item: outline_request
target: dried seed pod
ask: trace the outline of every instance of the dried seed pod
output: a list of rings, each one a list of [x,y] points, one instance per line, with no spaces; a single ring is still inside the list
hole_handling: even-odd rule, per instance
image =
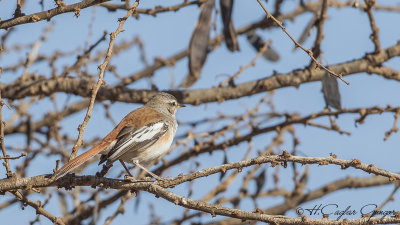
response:
[[[236,32],[233,25],[232,18],[233,0],[220,0],[221,15],[223,23],[223,32],[226,45],[229,50],[233,52],[239,50],[239,49]]]
[[[209,38],[211,26],[212,12],[215,5],[215,0],[209,0],[202,4],[199,18],[192,35],[189,46],[189,73],[184,80],[181,85],[182,87],[187,88],[193,85],[200,77],[201,71],[204,64],[206,60],[208,52],[208,48]]]
[[[256,34],[255,30],[251,30],[246,33],[249,43],[259,52],[263,47],[265,43],[265,42],[260,36]],[[263,53],[263,57],[270,61],[277,62],[280,58],[279,54],[270,46],[268,46],[268,49]]]
[[[228,161],[227,154],[225,151],[224,155],[223,164],[225,164],[230,163]],[[222,181],[222,180],[226,173],[226,171],[223,172],[222,173],[221,171],[219,180]]]
[[[255,178],[256,184],[256,191],[254,195],[254,196],[258,196],[258,195],[261,191],[264,186],[265,186],[266,182],[266,169],[263,169],[261,173]]]
[[[324,99],[327,106],[330,106],[336,109],[340,110],[341,108],[341,98],[338,86],[337,78],[326,73],[325,73],[322,80],[322,91],[324,95]]]

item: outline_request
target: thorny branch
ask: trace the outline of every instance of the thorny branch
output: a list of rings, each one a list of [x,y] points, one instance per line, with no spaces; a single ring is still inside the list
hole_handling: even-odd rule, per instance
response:
[[[274,156],[261,156],[248,160],[244,160],[239,162],[226,164],[192,173],[187,175],[180,175],[167,181],[156,181],[153,185],[153,182],[141,181],[137,181],[133,183],[126,181],[95,177],[82,177],[82,179],[71,177],[66,177],[55,182],[43,176],[21,179],[22,183],[18,183],[5,179],[0,181],[0,192],[9,191],[18,191],[15,189],[25,188],[27,184],[34,180],[34,185],[29,186],[31,188],[47,186],[51,183],[66,187],[82,185],[95,185],[100,187],[109,188],[131,190],[145,190],[163,198],[176,204],[210,213],[214,215],[221,215],[230,216],[234,218],[256,220],[268,222],[292,223],[291,220],[297,221],[297,219],[280,216],[273,216],[265,215],[262,217],[252,217],[259,214],[253,214],[245,211],[226,208],[216,205],[209,204],[204,202],[196,201],[176,195],[164,188],[170,188],[188,181],[233,169],[237,169],[241,170],[244,167],[260,164],[268,162],[274,167],[282,163],[293,162],[297,162],[303,164],[312,164],[325,165],[334,164],[339,165],[344,169],[350,167],[360,169],[366,172],[388,177],[391,182],[400,180],[400,174],[393,173],[377,168],[371,164],[367,165],[356,159],[350,160],[342,160],[335,157],[306,157],[292,156],[285,150],[282,155]],[[374,218],[369,219],[377,219],[382,223],[391,223],[393,220],[388,221]],[[311,220],[314,224],[320,220]],[[337,223],[328,223],[332,225]],[[299,218],[302,220],[306,218]],[[54,217],[52,220],[56,220]],[[33,206],[38,207],[38,205]]]
[[[322,70],[311,72],[307,69],[278,74],[257,80],[239,84],[234,87],[212,87],[208,89],[201,89],[177,91],[170,91],[175,94],[182,103],[197,105],[214,101],[222,102],[226,100],[238,98],[290,86],[297,87],[302,84],[317,81],[321,81],[326,72]],[[60,92],[78,95],[84,97],[90,96],[92,83],[85,80],[78,80],[74,78],[69,78],[57,77],[48,79],[40,78],[35,78],[32,82],[20,83],[15,83],[8,85],[0,84],[4,97],[10,99],[20,99],[29,96],[48,96],[56,92]],[[370,72],[371,68],[378,67],[383,63],[395,57],[400,55],[400,41],[398,43],[382,51],[378,54],[369,55],[347,62],[336,64],[329,67],[332,70],[347,76],[358,73],[365,72]],[[126,88],[120,88],[113,86],[102,86],[97,95],[96,100],[102,101],[106,100],[128,102],[140,103],[144,102],[156,92],[149,90],[133,90]],[[400,74],[385,73],[385,78],[400,81]],[[380,73],[375,74],[380,76]]]

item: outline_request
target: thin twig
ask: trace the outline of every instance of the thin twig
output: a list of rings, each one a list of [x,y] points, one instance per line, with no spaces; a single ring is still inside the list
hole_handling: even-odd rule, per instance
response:
[[[285,121],[278,124],[254,130],[250,133],[239,136],[236,136],[224,141],[217,143],[211,141],[203,142],[199,145],[193,147],[187,150],[183,153],[169,161],[165,161],[162,165],[155,170],[155,173],[158,174],[168,168],[178,164],[192,157],[197,156],[201,154],[208,153],[218,150],[221,150],[228,147],[236,145],[245,141],[249,141],[254,137],[258,135],[283,129],[284,127],[289,126],[295,124],[303,124],[307,125],[308,121],[318,118],[328,116],[335,116],[345,114],[351,114],[355,113],[360,115],[360,117],[355,119],[355,124],[362,124],[369,115],[377,114],[381,114],[387,112],[395,113],[400,107],[396,107],[388,106],[384,108],[377,106],[376,107],[366,108],[343,109],[336,111],[322,111],[317,113],[313,113],[309,115],[303,117],[295,116],[289,118]]]
[[[0,157],[0,161],[2,159],[13,160],[18,159],[22,157],[25,157],[27,155],[24,151],[24,153],[21,153],[21,155],[13,157],[9,156],[4,157]]]
[[[36,211],[36,213],[44,216],[50,220],[55,224],[61,225],[65,225],[61,218],[59,218],[53,215],[49,212],[45,210],[42,206],[41,200],[36,202],[28,199],[19,192],[17,191],[12,192],[12,193],[17,199],[25,204],[30,206],[34,208]]]
[[[5,125],[2,119],[2,109],[4,104],[5,106],[5,102],[2,100],[1,95],[1,89],[0,92],[0,142],[3,155],[4,162],[3,164],[6,170],[6,174],[7,178],[9,178],[13,177],[13,174],[10,168],[9,161],[5,146],[4,137],[4,129]]]
[[[251,61],[250,63],[242,67],[240,67],[239,71],[238,71],[232,76],[231,76],[226,80],[220,83],[219,86],[222,87],[226,85],[227,84],[233,84],[234,80],[235,79],[237,79],[241,73],[242,73],[249,68],[255,65],[255,63],[260,56],[267,50],[271,42],[272,41],[267,41],[269,42],[265,42],[264,45],[257,54]],[[235,85],[231,85],[233,86]]]
[[[319,17],[317,20],[317,35],[314,43],[314,47],[312,49],[313,55],[317,60],[321,55],[321,44],[324,37],[323,30],[324,24],[327,17],[328,5],[328,0],[324,0],[322,1],[321,12]],[[312,60],[310,65],[309,68],[312,69],[315,67],[315,61]]]
[[[399,189],[400,187],[399,183],[395,184],[395,187],[391,193],[381,205],[374,210],[374,212],[378,212],[382,210],[385,205],[392,201],[394,201],[394,196]],[[374,216],[373,214],[372,216]]]
[[[294,43],[296,46],[300,48],[307,53],[316,64],[319,67],[323,69],[329,73],[330,74],[337,77],[341,80],[346,84],[349,85],[350,83],[344,80],[342,75],[341,74],[337,74],[333,71],[329,69],[323,65],[313,56],[313,52],[311,50],[307,49],[306,49],[291,36],[287,31],[285,27],[283,27],[282,22],[281,22],[274,17],[269,12],[264,6],[261,2],[262,1],[258,0],[257,1],[263,9],[267,15],[267,18],[271,18],[288,36]]]
[[[398,109],[394,115],[394,120],[392,128],[389,131],[385,132],[385,134],[384,141],[388,140],[391,135],[392,134],[398,132],[399,128],[397,126],[398,120],[399,122],[400,113],[400,109]]]
[[[104,84],[103,79],[104,73],[111,58],[112,54],[113,47],[116,36],[122,31],[123,26],[125,22],[134,12],[139,4],[139,0],[136,0],[131,9],[127,12],[125,16],[119,20],[119,25],[116,31],[110,34],[110,40],[108,49],[103,64],[100,65],[99,68],[100,69],[99,78],[97,82],[93,88],[89,105],[86,115],[83,122],[79,127],[79,133],[78,138],[74,146],[69,161],[76,157],[76,155],[82,143],[83,134],[91,115],[94,105],[97,93],[100,88],[100,86]]]
[[[50,20],[51,18],[60,14],[71,12],[78,12],[82,9],[95,5],[111,0],[82,0],[82,1],[74,4],[68,5],[64,7],[58,7],[58,6],[52,9],[28,15],[24,15],[19,17],[6,20],[2,21],[0,21],[0,29],[8,29],[8,28],[23,24],[30,23],[34,23],[43,20]]]
[[[373,8],[375,4],[375,0],[365,0],[366,6],[365,10],[368,16],[372,32],[370,38],[374,44],[375,48],[375,53],[379,53],[382,50],[381,47],[379,35],[379,29],[376,24],[373,14],[372,9]]]

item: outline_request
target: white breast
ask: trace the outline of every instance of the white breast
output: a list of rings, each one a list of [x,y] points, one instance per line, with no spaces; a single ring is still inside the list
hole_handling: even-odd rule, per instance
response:
[[[145,164],[155,160],[159,159],[167,153],[173,141],[175,135],[176,129],[170,129],[172,130],[164,135],[168,135],[165,140],[161,143],[157,141],[156,143],[150,146],[144,151],[142,152],[138,155],[129,154],[128,151],[125,155],[124,153],[122,160],[126,162],[131,163],[137,160],[139,164]]]

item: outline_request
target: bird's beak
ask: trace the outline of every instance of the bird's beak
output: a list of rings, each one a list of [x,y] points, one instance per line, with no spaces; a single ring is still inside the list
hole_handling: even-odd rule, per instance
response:
[[[178,104],[176,107],[178,108],[185,107],[187,106],[183,104]]]

